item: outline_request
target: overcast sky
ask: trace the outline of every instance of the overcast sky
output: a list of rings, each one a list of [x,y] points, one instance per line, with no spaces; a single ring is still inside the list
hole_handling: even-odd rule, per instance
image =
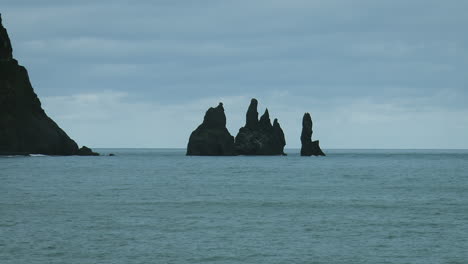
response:
[[[207,108],[224,101],[229,131],[235,136],[245,121],[245,114],[251,97],[259,99],[259,113],[268,107],[271,118],[277,117],[286,135],[287,149],[300,147],[301,120],[304,112],[310,112],[314,122],[314,139],[319,139],[323,148],[468,148],[468,15],[468,0],[394,0],[390,1],[360,0],[347,1],[325,0],[203,0],[198,1],[170,0],[125,1],[121,0],[81,1],[51,0],[2,0],[0,12],[13,44],[15,58],[28,69],[32,83],[47,113],[78,143],[95,147],[185,147],[191,131],[199,125]]]

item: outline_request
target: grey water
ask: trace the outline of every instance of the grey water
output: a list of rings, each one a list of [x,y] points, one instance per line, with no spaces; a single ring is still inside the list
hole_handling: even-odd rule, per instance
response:
[[[350,263],[468,263],[468,151],[458,150],[329,150],[326,157],[300,157],[297,150],[288,150],[289,155],[285,157],[186,157],[182,149],[99,149],[101,153],[115,153],[116,157],[0,157],[0,264],[67,263]]]

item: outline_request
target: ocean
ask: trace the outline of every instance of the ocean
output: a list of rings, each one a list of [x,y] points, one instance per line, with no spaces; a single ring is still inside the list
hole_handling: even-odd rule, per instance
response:
[[[468,263],[468,150],[327,150],[328,157],[300,157],[297,150],[287,150],[288,156],[257,157],[186,157],[184,149],[97,149],[101,154],[116,153],[114,157],[45,157],[0,157],[0,264],[71,263],[123,263],[324,263],[425,263]]]

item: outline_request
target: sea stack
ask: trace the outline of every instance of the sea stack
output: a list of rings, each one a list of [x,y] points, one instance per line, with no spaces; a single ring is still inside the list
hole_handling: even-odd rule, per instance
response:
[[[305,113],[303,117],[302,126],[303,126],[301,136],[301,141],[302,145],[301,152],[301,156],[325,156],[324,152],[321,149],[319,145],[319,141],[312,141],[312,132],[313,134],[312,127],[313,125],[311,117],[309,113]]]
[[[215,108],[212,107],[208,109],[204,117],[203,123],[196,129],[192,132],[188,143],[186,155],[192,156],[232,156],[236,154],[234,150],[234,137],[229,132],[226,127],[226,118],[222,102]]]
[[[277,119],[274,119],[273,126],[271,123],[268,110],[267,108],[258,121],[258,114],[257,110],[258,102],[256,99],[252,99],[246,114],[246,125],[240,129],[235,139],[235,150],[237,154],[242,155],[285,155],[284,151],[284,147],[286,144],[283,132],[279,124]]]
[[[40,100],[35,93],[31,85],[27,71],[23,66],[19,65],[17,61],[13,57],[13,49],[7,31],[2,24],[1,13],[0,15],[0,155],[21,155],[34,154],[57,155],[99,155],[88,148],[78,149],[78,145],[51,119],[47,115],[41,106]]]

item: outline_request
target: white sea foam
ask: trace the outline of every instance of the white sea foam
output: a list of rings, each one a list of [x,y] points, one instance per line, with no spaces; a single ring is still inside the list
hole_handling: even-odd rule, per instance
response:
[[[25,157],[21,155],[0,155],[0,158],[10,158],[21,157]]]

